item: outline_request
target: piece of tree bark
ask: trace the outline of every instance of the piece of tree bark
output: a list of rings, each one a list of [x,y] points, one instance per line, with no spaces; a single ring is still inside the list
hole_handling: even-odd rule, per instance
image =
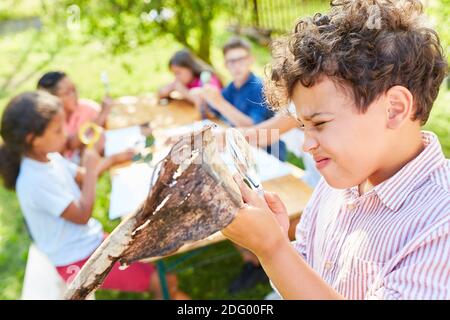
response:
[[[163,160],[158,178],[151,190],[148,197],[134,213],[126,218],[110,235],[93,254],[70,284],[65,294],[65,299],[84,299],[92,292],[100,286],[117,260],[124,266],[128,265],[137,260],[158,256],[168,255],[187,243],[203,239],[226,227],[233,219],[237,210],[242,204],[242,198],[230,172],[217,151],[217,143],[209,126],[201,131],[185,137],[175,144],[168,156]]]

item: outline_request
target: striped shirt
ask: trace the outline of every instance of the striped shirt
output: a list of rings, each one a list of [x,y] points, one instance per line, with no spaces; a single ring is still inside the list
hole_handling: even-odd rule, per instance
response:
[[[437,137],[432,133],[423,131],[424,150],[393,176],[363,195],[359,195],[358,186],[347,189],[333,189],[322,179],[316,188],[297,228],[294,246],[312,268],[331,286],[342,295],[349,299],[450,299],[450,161],[445,159]]]

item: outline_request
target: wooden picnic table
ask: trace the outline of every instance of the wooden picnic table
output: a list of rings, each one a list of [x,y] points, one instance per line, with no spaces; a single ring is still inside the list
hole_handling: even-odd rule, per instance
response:
[[[117,98],[111,113],[108,118],[107,123],[107,128],[112,129],[121,128],[151,122],[152,128],[165,129],[186,125],[201,120],[201,116],[194,106],[183,100],[170,100],[167,105],[160,104],[155,96],[150,94],[139,96],[128,96]]]
[[[154,95],[149,94],[137,97],[132,96],[119,98],[108,119],[107,125],[108,129],[113,129],[137,125],[150,122],[152,127],[156,130],[163,130],[190,124],[201,119],[200,112],[197,111],[194,106],[187,102],[182,100],[170,100],[168,104],[160,105]],[[304,171],[292,165],[292,172],[288,175],[263,182],[263,188],[268,191],[277,193],[286,206],[291,221],[298,219],[306,205],[312,193],[312,189],[301,180]],[[208,238],[185,245],[175,252],[169,255],[171,256],[190,251],[222,241],[226,239],[220,231],[208,237]],[[145,260],[145,262],[161,261],[162,257],[155,257]],[[159,264],[159,269],[164,270],[164,266]],[[220,125],[224,124],[219,121],[214,121]],[[158,134],[154,135],[158,140]],[[165,274],[160,272],[160,276]]]

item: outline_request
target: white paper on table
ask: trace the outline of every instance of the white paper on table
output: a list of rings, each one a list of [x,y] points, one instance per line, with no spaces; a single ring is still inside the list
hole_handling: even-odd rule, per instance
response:
[[[252,146],[251,148],[253,153],[253,156],[256,161],[257,168],[257,172],[261,182],[263,182],[287,175],[292,172],[292,168],[288,164],[284,163],[277,158],[263,150]],[[230,154],[226,151],[220,154],[229,169],[233,174],[237,173],[233,160]]]
[[[134,126],[130,127],[110,130],[105,131],[105,156],[108,157],[115,154],[125,151],[130,148],[145,148],[145,143],[146,137],[142,134],[140,126]]]
[[[122,168],[116,170],[111,178],[112,182],[112,187],[110,199],[109,218],[112,220],[134,212],[138,207],[147,197],[149,193],[151,185],[151,180],[154,168],[145,163],[133,163],[132,165]]]
[[[209,125],[215,125],[215,123],[207,119],[204,120],[198,121],[197,121],[191,124],[173,128],[168,129],[164,130],[164,135],[170,137],[176,136],[183,135],[197,131],[201,130],[204,126]]]
[[[261,148],[252,147],[254,154],[254,156],[257,162],[257,170],[260,178],[262,182],[270,180],[290,174],[292,170],[291,166],[281,161],[273,155],[269,154],[264,150],[260,149]]]
[[[257,171],[262,182],[266,181],[287,175],[292,172],[292,168],[288,165],[272,155],[269,154],[265,151],[259,148],[251,147],[253,151],[254,159],[256,159],[257,165]],[[166,135],[171,136],[182,135],[202,129],[206,125],[214,125],[214,122],[207,120],[197,121],[192,124],[166,130]],[[226,152],[220,154],[232,173],[236,172],[230,155]]]

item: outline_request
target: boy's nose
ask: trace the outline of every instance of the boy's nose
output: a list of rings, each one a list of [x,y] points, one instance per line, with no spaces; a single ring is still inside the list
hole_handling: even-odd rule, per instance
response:
[[[314,149],[316,149],[319,145],[317,139],[311,137],[311,135],[306,132],[305,133],[305,134],[303,146],[303,151],[306,152],[310,152]]]

